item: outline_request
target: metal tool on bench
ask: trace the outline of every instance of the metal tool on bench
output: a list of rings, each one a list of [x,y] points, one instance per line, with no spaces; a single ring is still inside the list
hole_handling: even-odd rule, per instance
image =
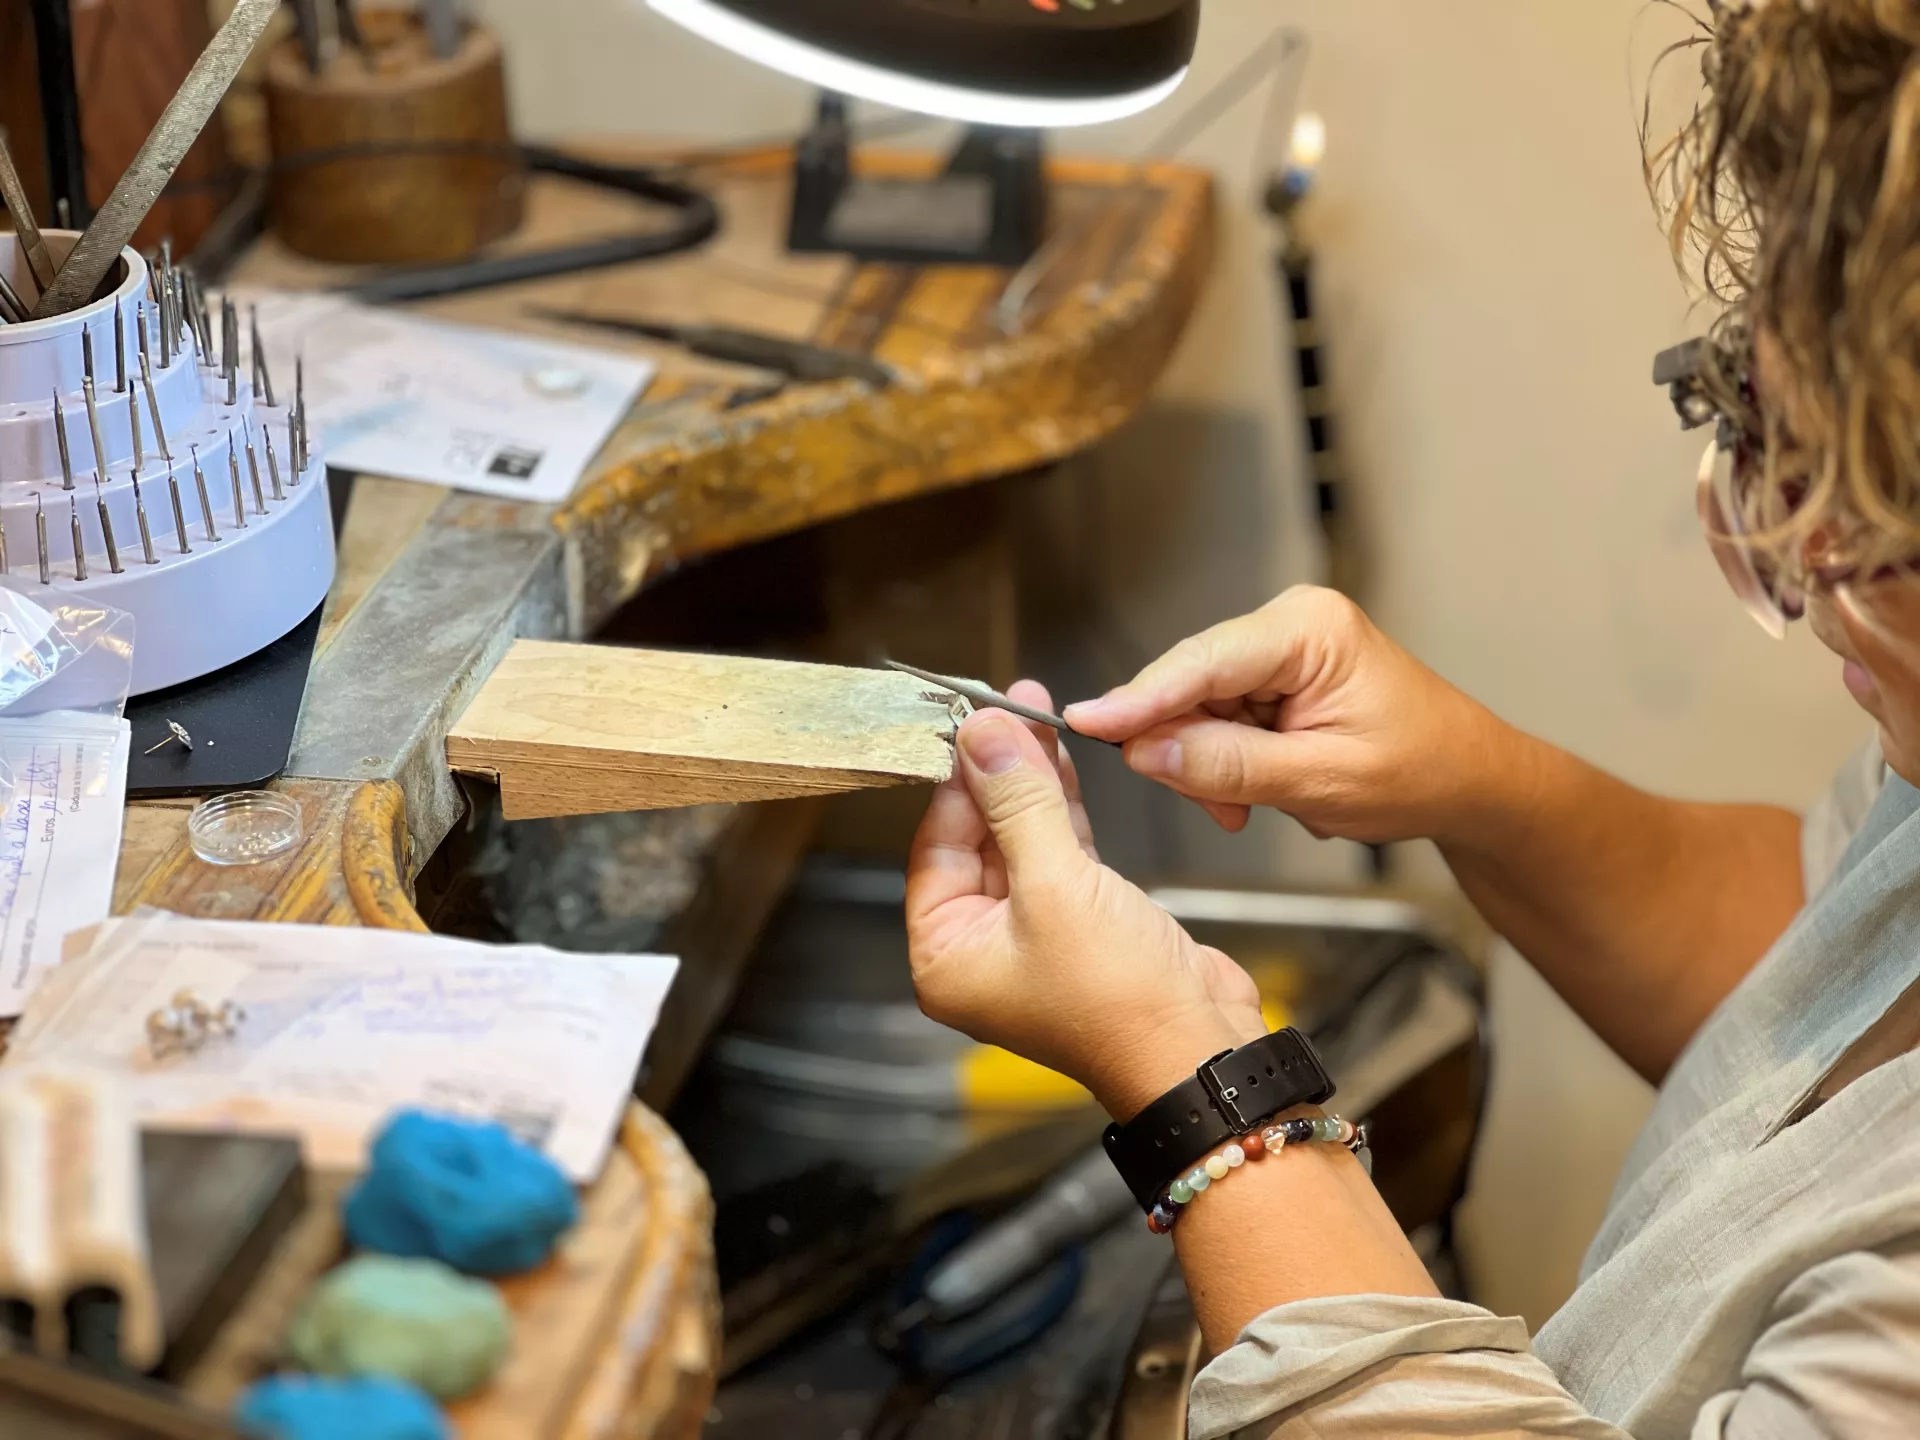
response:
[[[552,322],[596,328],[676,345],[693,354],[714,360],[771,370],[799,381],[859,380],[881,390],[897,383],[899,376],[893,368],[866,355],[762,332],[709,324],[681,324],[571,310],[533,307],[529,313]]]
[[[0,140],[0,201],[3,201],[21,241],[36,286],[44,290],[54,279],[54,268],[30,206],[10,151],[4,140]]]
[[[214,113],[245,59],[279,7],[279,0],[240,0],[196,62],[100,210],[66,258],[31,313],[35,319],[64,314],[91,301],[189,149]]]
[[[976,681],[942,675],[888,659],[887,667],[919,678],[964,701],[974,710],[989,708],[1001,709],[1027,720],[1052,727],[1064,734],[1081,735],[1061,717],[1014,700]],[[1099,743],[1112,745],[1116,742],[1104,741]],[[1082,736],[1091,739],[1098,737]]]

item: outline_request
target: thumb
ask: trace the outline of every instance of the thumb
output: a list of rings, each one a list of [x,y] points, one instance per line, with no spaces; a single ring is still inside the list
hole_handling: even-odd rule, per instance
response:
[[[956,736],[962,778],[984,817],[1005,860],[1010,878],[1017,885],[1023,874],[1036,877],[1084,854],[1072,826],[1069,808],[1059,775],[1029,727],[1004,712],[987,710],[968,718]]]

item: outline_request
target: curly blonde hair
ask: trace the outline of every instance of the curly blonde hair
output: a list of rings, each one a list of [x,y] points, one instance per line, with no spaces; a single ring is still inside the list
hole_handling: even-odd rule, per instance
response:
[[[1729,310],[1716,327],[1718,360],[1701,378],[1717,404],[1763,443],[1766,462],[1754,507],[1756,541],[1786,560],[1816,532],[1847,534],[1856,562],[1906,561],[1920,546],[1920,0],[1717,0],[1695,37],[1675,49],[1699,54],[1705,93],[1678,134],[1648,157],[1648,179],[1666,213],[1675,254]],[[1749,339],[1763,333],[1781,361],[1757,400],[1747,380]]]

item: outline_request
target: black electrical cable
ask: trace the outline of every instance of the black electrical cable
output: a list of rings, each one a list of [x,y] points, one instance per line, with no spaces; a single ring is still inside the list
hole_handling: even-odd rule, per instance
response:
[[[453,264],[401,267],[340,287],[336,293],[373,303],[427,299],[664,256],[703,244],[720,230],[721,216],[711,197],[696,188],[663,178],[651,168],[604,164],[541,146],[523,146],[520,151],[528,170],[576,180],[678,210],[678,221],[664,229],[527,253],[502,255]]]

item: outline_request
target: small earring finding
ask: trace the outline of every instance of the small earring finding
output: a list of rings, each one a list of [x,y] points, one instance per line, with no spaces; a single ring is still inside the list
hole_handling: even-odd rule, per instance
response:
[[[177,1055],[197,1052],[212,1038],[231,1039],[246,1018],[244,1009],[231,999],[222,1001],[218,1007],[209,1007],[187,990],[177,992],[169,1004],[149,1013],[146,1024],[149,1052],[156,1061]]]

